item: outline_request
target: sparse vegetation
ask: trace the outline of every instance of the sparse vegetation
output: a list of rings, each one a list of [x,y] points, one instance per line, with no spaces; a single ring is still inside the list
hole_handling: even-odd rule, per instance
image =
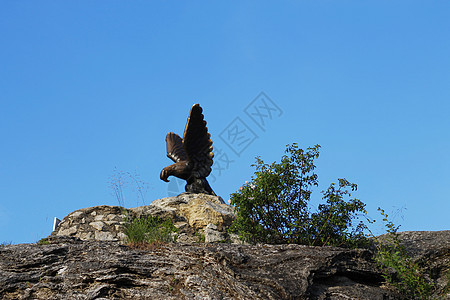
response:
[[[7,246],[7,245],[11,245],[13,243],[9,242],[2,242],[1,244],[0,242],[0,247]]]
[[[197,231],[196,233],[195,231],[195,235],[198,239],[198,242],[203,243],[205,242],[205,234],[203,233],[201,233]]]
[[[47,238],[43,238],[41,239],[36,243],[40,245],[45,245],[50,244],[49,240]]]
[[[175,242],[177,234],[178,229],[174,226],[172,221],[168,218],[164,220],[158,217],[146,216],[132,218],[126,215],[124,219],[124,232],[127,238],[126,242],[130,244],[137,243],[147,243],[151,244],[157,242],[162,242],[166,243],[171,242]]]
[[[162,219],[157,217],[149,216],[132,217],[124,210],[122,213],[124,223],[123,225],[124,233],[126,236],[126,242],[132,247],[141,249],[146,248],[150,245],[156,245],[160,243],[174,242],[176,239],[178,230],[170,219]],[[114,169],[114,173],[110,178],[109,183],[114,195],[120,206],[125,207],[125,189],[130,188],[136,193],[136,204],[139,204],[140,200],[144,206],[145,204],[145,193],[148,188],[148,183],[142,180],[136,172],[133,174],[129,172],[121,171]]]
[[[397,232],[400,226],[395,226],[392,222],[388,220],[388,216],[383,209],[379,208],[388,233],[381,238],[373,236],[375,241],[376,249],[375,259],[379,266],[386,281],[390,284],[395,287],[408,299],[430,299],[435,286],[424,277],[424,272],[416,262],[415,263],[404,247],[400,242],[399,237]]]
[[[120,206],[125,207],[125,195],[129,193],[129,189],[136,194],[136,204],[140,205],[145,205],[145,195],[148,189],[148,183],[143,180],[140,175],[136,172],[132,173],[127,171],[122,171],[115,168],[113,174],[109,179],[109,185],[112,191],[114,196],[118,202]]]

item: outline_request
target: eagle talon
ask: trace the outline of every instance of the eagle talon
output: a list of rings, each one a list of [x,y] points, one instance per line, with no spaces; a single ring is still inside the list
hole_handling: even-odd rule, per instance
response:
[[[161,172],[160,177],[160,179],[166,182],[170,182],[167,178],[170,176],[168,175],[166,170],[164,168]]]

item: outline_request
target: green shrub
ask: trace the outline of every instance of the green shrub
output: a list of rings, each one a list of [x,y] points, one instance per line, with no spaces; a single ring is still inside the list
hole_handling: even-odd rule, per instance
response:
[[[359,247],[368,243],[364,233],[367,227],[361,220],[355,227],[354,223],[357,218],[358,214],[366,214],[365,205],[361,200],[355,198],[344,200],[345,197],[351,198],[351,194],[347,188],[350,187],[351,191],[356,191],[357,185],[349,182],[345,179],[338,179],[339,183],[337,187],[333,182],[326,191],[323,191],[323,199],[326,200],[326,204],[320,204],[317,212],[310,214],[310,222],[305,224],[306,231],[302,243],[319,246],[329,245],[351,247]]]
[[[313,187],[318,185],[317,176],[314,172],[315,166],[313,161],[319,157],[319,145],[302,150],[296,143],[287,146],[285,153],[280,163],[267,164],[260,158],[256,157],[256,164],[251,165],[256,168],[255,175],[250,182],[246,182],[240,189],[231,195],[231,203],[236,209],[236,219],[229,230],[238,233],[245,241],[253,243],[293,243],[324,246],[328,245],[354,247],[360,245],[366,241],[363,234],[365,225],[361,222],[354,228],[352,222],[356,218],[358,213],[366,213],[364,203],[357,199],[352,199],[347,202],[344,198],[352,196],[347,189],[356,190],[357,186],[344,179],[339,179],[338,187],[333,182],[327,190],[322,192],[326,204],[319,205],[318,211],[312,214],[309,203]]]
[[[198,242],[200,243],[204,243],[205,241],[205,234],[203,233],[201,233],[197,231],[193,234],[198,238]]]
[[[434,285],[426,280],[424,276],[424,272],[420,267],[410,256],[405,249],[403,245],[401,245],[397,231],[400,226],[395,226],[392,222],[388,220],[388,216],[385,211],[379,208],[387,229],[387,234],[381,238],[373,237],[375,241],[376,249],[375,259],[379,266],[386,281],[390,284],[398,289],[400,293],[408,299],[430,299],[434,288]]]
[[[178,229],[174,226],[172,220],[168,218],[166,220],[156,217],[149,216],[145,216],[134,218],[130,218],[127,214],[124,219],[124,233],[127,237],[126,241],[129,243],[140,243],[144,242],[146,243],[163,242],[165,243],[170,242],[174,242],[176,239],[176,233]]]
[[[50,244],[50,242],[47,238],[43,238],[41,239],[36,243],[40,245],[45,245]]]
[[[286,153],[279,163],[266,164],[261,158],[256,157],[256,164],[251,165],[256,168],[255,175],[237,191],[231,194],[231,204],[235,206],[236,218],[229,230],[239,234],[241,238],[248,242],[277,244],[282,243],[294,243],[319,246],[328,245],[332,246],[359,247],[368,245],[368,240],[364,234],[366,230],[370,231],[367,225],[360,221],[355,223],[361,213],[369,223],[375,222],[366,217],[365,205],[361,200],[351,197],[351,192],[356,191],[357,185],[344,179],[339,179],[338,184],[332,183],[326,191],[322,191],[324,204],[320,204],[315,212],[311,212],[309,204],[313,187],[318,185],[318,178],[314,172],[315,166],[313,161],[319,157],[319,145],[302,150],[295,143],[286,147]],[[374,236],[376,248],[375,259],[379,266],[386,281],[398,289],[403,296],[408,299],[431,299],[434,285],[426,280],[423,271],[407,253],[404,247],[400,243],[397,232],[399,227],[388,221],[387,216],[383,210],[379,209],[385,221],[388,234],[382,241]]]

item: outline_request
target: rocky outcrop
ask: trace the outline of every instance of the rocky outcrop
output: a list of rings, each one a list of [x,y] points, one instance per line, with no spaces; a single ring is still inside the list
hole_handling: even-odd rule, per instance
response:
[[[112,241],[83,241],[77,238],[64,236],[50,236],[46,245],[30,244],[0,246],[0,299],[7,299],[372,299],[401,299],[400,295],[383,284],[383,280],[373,260],[371,251],[360,249],[353,250],[329,247],[314,247],[298,245],[240,245],[221,243],[186,244],[176,243],[155,245],[139,250]],[[404,233],[404,243],[412,246],[423,259],[430,257],[425,263],[435,268],[435,282],[448,280],[448,261],[450,250],[448,246],[450,231],[432,232]],[[443,299],[450,299],[450,295],[442,289],[435,293]]]
[[[155,200],[150,205],[127,209],[116,206],[99,206],[81,209],[66,216],[52,235],[38,244],[0,245],[0,299],[372,299],[402,299],[400,295],[383,283],[383,278],[373,259],[373,252],[369,249],[359,249],[353,250],[329,247],[314,247],[298,245],[244,245],[234,236],[230,236],[226,230],[235,217],[232,207],[227,205],[218,197],[201,194],[182,193],[178,196]],[[439,299],[450,299],[450,231],[433,232],[404,232],[399,235],[401,241],[416,262],[424,268],[436,287],[435,296]],[[177,243],[144,245],[139,249],[127,246],[124,242],[123,226],[124,218],[142,217],[148,215],[171,219],[179,229]],[[378,240],[385,240],[382,235]]]
[[[0,295],[5,299],[269,299],[337,299],[345,296],[362,299],[394,299],[392,293],[381,286],[382,280],[370,260],[370,253],[366,250],[347,250],[335,248],[319,248],[295,245],[260,246],[220,244],[210,244],[194,245],[172,244],[161,245],[145,250],[134,250],[114,242],[84,241],[73,238],[55,237],[50,239],[50,245],[13,245],[3,247],[0,251]]]
[[[226,228],[230,226],[235,217],[233,209],[231,206],[225,204],[220,197],[203,194],[195,194],[183,193],[175,197],[171,197],[154,200],[150,205],[127,209],[119,206],[110,206],[104,205],[81,209],[73,212],[64,218],[52,235],[57,236],[68,236],[80,238],[82,240],[115,241],[123,243],[125,239],[123,229],[124,217],[132,218],[146,216],[156,216],[164,219],[170,217],[179,231],[177,241],[186,243],[199,242],[199,237],[203,235],[208,242],[227,241],[238,241],[235,236],[231,236],[226,232]]]

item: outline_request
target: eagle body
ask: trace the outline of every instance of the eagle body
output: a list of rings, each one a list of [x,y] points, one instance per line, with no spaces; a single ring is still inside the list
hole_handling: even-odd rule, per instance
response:
[[[202,109],[199,104],[194,104],[191,109],[183,135],[183,139],[173,132],[169,132],[166,137],[167,156],[175,163],[165,168],[160,172],[160,179],[167,182],[169,176],[174,176],[186,180],[187,183],[185,188],[186,192],[197,193],[202,193],[215,195],[206,178],[210,174],[213,161],[212,142],[206,126],[206,122],[202,113]]]

